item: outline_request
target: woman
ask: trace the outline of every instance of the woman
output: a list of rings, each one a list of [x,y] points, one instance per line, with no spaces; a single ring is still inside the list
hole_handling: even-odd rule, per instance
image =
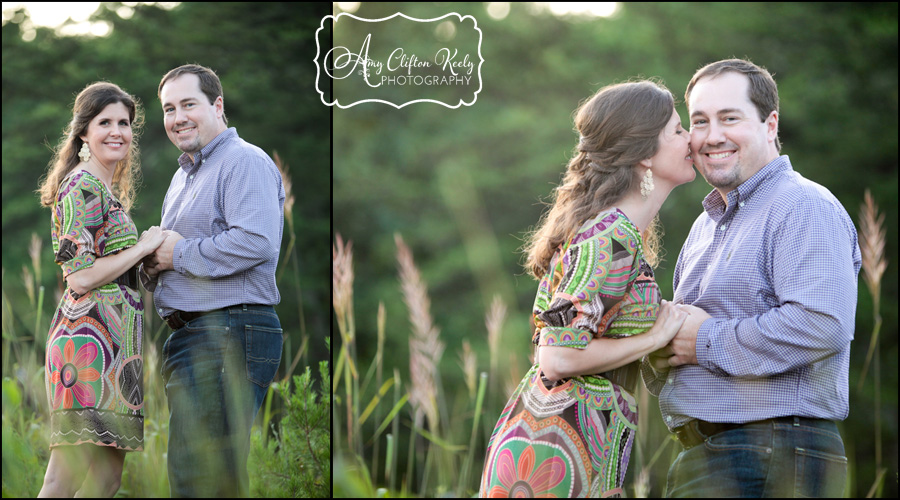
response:
[[[661,299],[651,265],[656,263],[656,214],[673,187],[694,179],[687,132],[682,129],[672,95],[663,85],[646,81],[605,86],[576,111],[575,126],[581,138],[551,208],[529,240],[527,268],[540,282],[534,306],[534,343],[538,345],[535,362],[506,405],[490,439],[480,490],[481,497],[522,496],[592,497],[620,495],[638,419],[633,394],[639,378],[639,359],[665,346],[680,328],[688,312]]]
[[[140,236],[127,213],[131,204],[139,168],[136,138],[144,117],[134,98],[112,83],[100,82],[87,86],[75,99],[72,119],[50,163],[50,171],[39,189],[42,206],[52,207],[52,240],[56,263],[61,265],[66,287],[48,333],[45,363],[46,386],[51,410],[50,459],[39,497],[71,497],[76,495],[112,497],[119,488],[126,451],[142,451],[143,436],[142,329],[143,307],[135,265],[163,242],[166,233],[154,226]]]

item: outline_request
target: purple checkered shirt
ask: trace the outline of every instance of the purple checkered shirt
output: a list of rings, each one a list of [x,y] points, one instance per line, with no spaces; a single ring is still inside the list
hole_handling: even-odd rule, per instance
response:
[[[693,304],[713,316],[699,328],[696,344],[697,365],[683,365],[663,374],[656,373],[645,359],[641,373],[650,392],[659,397],[661,413],[670,430],[692,419],[723,423],[742,423],[789,415],[842,421],[849,414],[848,385],[850,345],[854,335],[857,282],[861,261],[856,230],[847,212],[830,191],[793,171],[787,155],[778,157],[727,195],[727,205],[715,189],[702,201],[705,211],[697,218],[677,260],[674,276],[674,303]]]
[[[242,140],[233,127],[222,132],[200,150],[192,161],[186,152],[178,158],[180,168],[173,177],[162,207],[162,226],[180,233],[184,238],[175,244],[173,259],[174,270],[161,272],[157,280],[152,280],[141,271],[141,279],[147,289],[154,292],[154,303],[160,316],[164,318],[174,311],[207,311],[244,303],[270,305],[278,304],[281,298],[274,279],[282,237],[285,193],[280,173],[271,158],[260,148]]]

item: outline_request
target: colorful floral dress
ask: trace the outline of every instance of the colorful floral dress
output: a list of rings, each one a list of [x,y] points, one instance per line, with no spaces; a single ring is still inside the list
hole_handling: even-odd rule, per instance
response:
[[[480,490],[481,497],[595,497],[620,495],[638,420],[635,398],[611,378],[631,386],[639,378],[636,363],[602,375],[580,376],[553,382],[544,378],[538,363],[531,368],[507,403],[489,441]],[[659,307],[660,294],[650,267],[643,259],[640,233],[620,210],[602,213],[585,223],[574,237],[560,248],[551,260],[548,273],[541,280],[534,305],[534,343],[584,349],[595,336],[621,338],[646,332],[654,323]]]
[[[47,341],[45,365],[46,385],[51,411],[50,447],[88,443],[131,451],[141,451],[143,440],[143,380],[142,335],[143,304],[139,290],[112,281],[80,296],[67,286],[52,322]],[[95,259],[111,255],[136,244],[138,234],[135,226],[122,207],[101,181],[86,171],[80,170],[70,174],[62,183],[52,215],[52,241],[56,262],[61,265],[64,279],[71,273],[92,266]]]

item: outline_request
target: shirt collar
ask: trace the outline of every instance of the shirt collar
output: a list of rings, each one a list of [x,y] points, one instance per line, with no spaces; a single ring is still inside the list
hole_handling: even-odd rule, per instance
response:
[[[717,222],[730,213],[739,205],[743,206],[753,195],[756,190],[762,186],[765,180],[781,172],[793,170],[787,155],[781,155],[768,164],[755,174],[727,194],[727,205],[717,190],[713,189],[705,198],[702,203],[705,210],[710,217]]]
[[[192,161],[188,153],[183,153],[178,159],[179,164],[185,172],[190,172],[200,165],[204,159],[208,158],[219,145],[233,138],[237,137],[236,128],[230,127],[219,134],[205,146],[195,156],[195,160]]]

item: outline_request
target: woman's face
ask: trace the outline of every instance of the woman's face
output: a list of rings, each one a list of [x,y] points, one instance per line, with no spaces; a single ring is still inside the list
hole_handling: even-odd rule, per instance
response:
[[[91,121],[88,125],[86,133],[79,137],[87,143],[91,151],[92,159],[96,159],[99,163],[109,168],[127,156],[132,140],[132,132],[128,109],[122,102],[116,102],[108,105],[97,115]]]
[[[690,134],[681,125],[680,118],[677,111],[673,109],[671,118],[659,135],[659,148],[656,154],[652,157],[650,162],[653,173],[653,179],[655,183],[667,183],[673,187],[692,181],[696,174],[692,165],[690,145]]]

